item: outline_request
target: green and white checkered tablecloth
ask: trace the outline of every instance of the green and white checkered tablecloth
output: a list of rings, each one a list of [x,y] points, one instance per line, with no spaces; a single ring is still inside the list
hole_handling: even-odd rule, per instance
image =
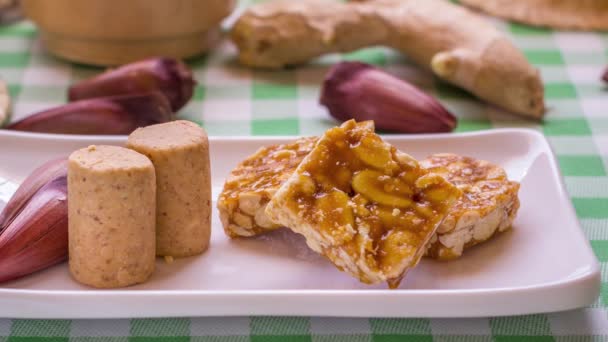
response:
[[[309,66],[281,72],[256,71],[240,67],[235,61],[235,49],[227,42],[209,56],[190,61],[199,82],[192,102],[179,115],[204,125],[210,135],[301,135],[318,134],[336,124],[317,103],[318,86],[330,64],[340,60],[355,59],[379,65],[436,95],[460,119],[457,132],[503,127],[530,127],[543,132],[553,145],[580,221],[602,266],[603,280],[601,298],[590,307],[570,312],[503,318],[453,319],[358,319],[303,317],[173,318],[169,319],[95,320],[20,320],[0,319],[0,341],[117,341],[138,340],[187,341],[444,341],[608,341],[608,335],[608,152],[608,89],[599,82],[599,75],[608,62],[608,34],[555,32],[496,21],[497,25],[507,33],[541,71],[546,87],[546,97],[550,110],[543,124],[523,120],[481,103],[462,91],[441,82],[409,63],[406,58],[384,48],[372,48],[344,55],[328,56]],[[0,77],[7,81],[15,104],[15,119],[45,108],[65,102],[66,88],[70,83],[97,73],[99,69],[67,63],[45,54],[32,25],[27,22],[0,28]]]

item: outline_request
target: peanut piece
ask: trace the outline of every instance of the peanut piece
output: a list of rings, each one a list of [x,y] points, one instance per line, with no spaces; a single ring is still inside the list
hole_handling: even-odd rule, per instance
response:
[[[414,203],[409,199],[403,195],[411,195],[412,191],[407,184],[396,178],[389,177],[384,175],[380,172],[372,170],[362,170],[354,176],[352,185],[354,190],[358,193],[377,203],[388,206],[405,208],[410,206]],[[392,191],[385,191],[390,187]]]

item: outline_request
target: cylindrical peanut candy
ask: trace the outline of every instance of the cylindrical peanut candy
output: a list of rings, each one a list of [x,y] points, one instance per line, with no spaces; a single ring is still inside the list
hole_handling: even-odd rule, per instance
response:
[[[199,254],[206,250],[209,243],[211,227],[211,185],[208,138],[205,131],[194,123],[186,121],[176,121],[168,123],[154,125],[138,129],[130,135],[127,143],[128,147],[148,156],[154,165],[156,173],[157,185],[157,255],[162,256],[184,257]]]
[[[72,276],[81,283],[100,288],[112,288],[128,286],[144,282],[151,276],[155,267],[155,220],[156,188],[154,167],[148,158],[141,154],[125,148],[112,146],[90,146],[70,154],[68,170],[69,267]]]

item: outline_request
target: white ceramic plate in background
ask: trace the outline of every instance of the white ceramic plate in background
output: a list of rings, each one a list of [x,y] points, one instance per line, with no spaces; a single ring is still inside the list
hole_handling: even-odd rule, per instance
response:
[[[503,166],[511,179],[521,182],[521,208],[512,230],[466,252],[464,258],[451,262],[424,261],[410,272],[398,290],[387,290],[385,285],[367,286],[338,270],[326,260],[308,250],[301,237],[285,230],[252,239],[229,240],[224,234],[216,211],[214,215],[211,249],[202,256],[183,259],[169,265],[159,260],[158,270],[148,283],[119,290],[96,290],[82,286],[70,279],[66,263],[10,283],[0,284],[0,316],[16,318],[103,318],[242,315],[394,316],[407,317],[455,317],[509,315],[565,310],[590,305],[599,295],[600,277],[598,264],[580,227],[563,185],[555,159],[543,135],[530,130],[508,129],[464,134],[405,136],[387,136],[386,140],[418,158],[437,152],[451,152],[488,160]],[[122,144],[124,137],[92,137],[39,135],[0,131],[0,177],[19,182],[36,166],[47,160],[91,144]],[[238,162],[261,146],[285,141],[289,138],[213,138],[211,142],[212,173],[215,198],[229,172]]]

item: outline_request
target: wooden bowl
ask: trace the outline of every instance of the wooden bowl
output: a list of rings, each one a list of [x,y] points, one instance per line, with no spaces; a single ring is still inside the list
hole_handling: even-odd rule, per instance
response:
[[[235,5],[235,0],[66,0],[41,1],[37,0],[21,0],[22,6],[26,15],[38,25],[42,40],[50,52],[62,58],[81,63],[99,65],[118,65],[153,56],[162,56],[178,58],[186,58],[198,55],[210,49],[219,38],[221,20],[230,14]]]

